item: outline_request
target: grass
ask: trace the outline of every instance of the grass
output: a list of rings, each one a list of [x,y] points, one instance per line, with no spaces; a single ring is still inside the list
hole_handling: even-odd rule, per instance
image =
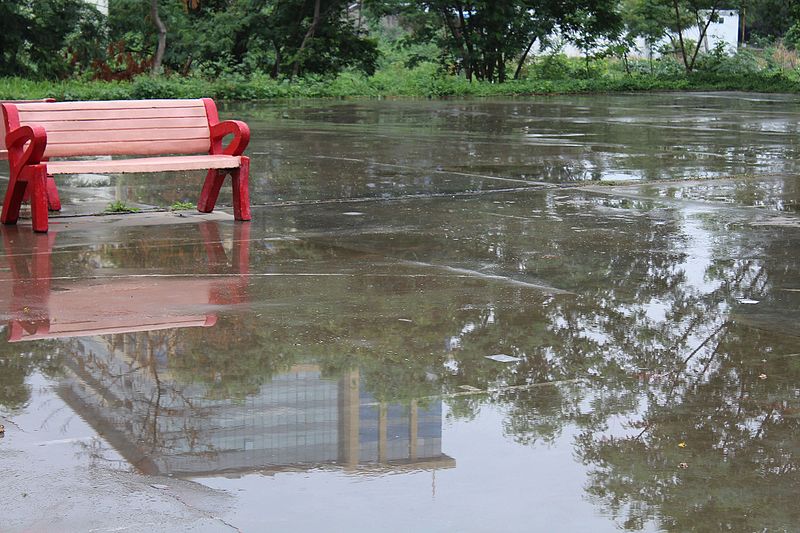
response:
[[[141,209],[139,208],[127,205],[124,201],[114,201],[107,206],[104,212],[107,213],[132,213],[141,211]]]
[[[192,210],[196,208],[196,204],[190,202],[176,201],[168,208],[173,211]]]
[[[17,78],[0,78],[0,99],[22,99],[51,97],[61,101],[90,100],[211,97],[220,100],[262,100],[283,98],[400,97],[478,97],[627,92],[710,90],[734,90],[764,92],[800,93],[800,82],[796,71],[765,70],[757,72],[739,73],[704,72],[691,74],[679,73],[634,73],[630,75],[607,69],[601,69],[591,77],[577,76],[575,72],[559,73],[558,77],[546,78],[535,72],[527,79],[510,81],[505,83],[470,82],[460,76],[444,74],[434,64],[424,64],[412,69],[389,65],[371,77],[348,71],[330,79],[311,77],[295,81],[277,80],[258,74],[248,77],[234,77],[214,79],[140,76],[130,81],[119,82],[73,80],[55,81],[36,81]]]

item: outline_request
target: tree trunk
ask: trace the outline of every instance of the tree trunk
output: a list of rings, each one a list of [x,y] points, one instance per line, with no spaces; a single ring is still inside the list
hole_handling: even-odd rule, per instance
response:
[[[716,14],[716,8],[718,7],[714,6],[708,18],[705,23],[700,34],[699,39],[691,59],[689,70],[691,71],[693,69],[696,59],[698,55],[701,44],[705,38],[708,28]]]
[[[532,41],[529,44],[525,51],[522,55],[519,61],[513,77],[514,80],[518,80],[527,57],[536,41],[539,37],[534,37]]]
[[[747,3],[745,0],[742,4],[740,12],[740,35],[739,44],[741,47],[745,47],[746,23],[746,15]]]
[[[161,70],[163,58],[165,52],[167,28],[159,16],[158,9],[158,0],[151,0],[151,15],[158,31],[158,43],[156,53],[154,57],[151,71],[151,75],[154,76],[158,75]]]
[[[691,72],[691,68],[689,65],[682,33],[680,12],[679,9],[678,0],[673,0],[673,4],[676,18],[676,26],[678,30],[679,41],[680,45],[680,49],[682,56],[686,72]]]
[[[469,59],[469,52],[464,43],[463,34],[455,26],[452,20],[450,19],[446,10],[442,10],[440,14],[446,26],[459,46],[459,50],[465,71],[465,75],[468,81],[472,81],[473,72],[471,63]]]
[[[292,71],[291,79],[298,75],[300,70],[300,62],[299,60],[309,40],[313,38],[320,20],[320,8],[321,0],[315,0],[314,7],[314,13],[312,22],[302,41],[295,58]]]
[[[278,42],[273,41],[273,45],[276,53],[275,62],[270,75],[271,79],[277,79],[280,73],[280,69],[282,60],[282,52],[281,47],[276,43]]]
[[[468,72],[472,72],[475,70],[474,59],[475,55],[474,48],[472,44],[468,26],[466,25],[466,21],[463,10],[463,6],[459,3],[458,7],[460,28],[468,54],[467,61],[468,67]],[[468,81],[472,81],[470,76]]]

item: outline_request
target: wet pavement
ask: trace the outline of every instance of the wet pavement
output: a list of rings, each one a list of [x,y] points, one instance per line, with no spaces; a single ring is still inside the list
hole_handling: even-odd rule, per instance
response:
[[[16,227],[1,227],[0,316],[5,324],[0,350],[0,473],[0,529],[14,531],[284,531],[797,531],[800,487],[800,179],[796,175],[800,98],[743,94],[663,94],[462,101],[349,101],[231,105],[224,114],[248,121],[253,131],[253,222],[236,224],[224,210],[209,216],[163,210],[173,202],[193,200],[203,174],[72,178],[60,188],[65,208],[48,235],[34,235],[24,220]],[[91,217],[114,199],[144,208],[140,214]]]

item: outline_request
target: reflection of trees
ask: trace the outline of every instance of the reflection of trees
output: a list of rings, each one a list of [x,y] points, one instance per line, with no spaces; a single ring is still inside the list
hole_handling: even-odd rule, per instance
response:
[[[417,299],[417,315],[440,312],[431,331],[415,326],[415,340],[456,338],[449,351],[441,347],[424,360],[404,359],[405,367],[376,350],[382,374],[366,386],[388,387],[392,368],[433,372],[446,393],[458,393],[463,386],[498,390],[481,395],[447,397],[453,416],[471,417],[486,402],[496,403],[506,412],[505,432],[520,443],[551,442],[568,423],[582,430],[576,444],[579,455],[592,469],[588,493],[622,519],[626,528],[636,529],[655,517],[666,529],[776,529],[799,520],[791,501],[798,489],[797,458],[797,357],[777,357],[798,352],[797,326],[788,324],[796,316],[797,294],[779,288],[797,286],[796,236],[778,229],[731,234],[724,214],[679,219],[680,213],[660,212],[654,203],[573,196],[581,202],[535,205],[543,215],[534,221],[528,210],[507,205],[501,214],[463,210],[456,221],[435,219],[430,230],[392,238],[397,258],[463,267],[519,280],[532,279],[577,291],[579,296],[538,294],[526,289],[487,287],[451,291],[426,287],[426,297]],[[379,249],[385,236],[366,232],[357,241],[339,237],[336,245],[349,250]],[[528,384],[567,380],[597,376],[598,387],[566,384],[545,388],[524,388]],[[632,438],[621,438],[608,431],[611,419],[625,418]],[[523,360],[505,367],[482,357],[492,353],[509,353]],[[391,280],[375,297],[390,299],[403,310]],[[736,299],[753,298],[761,302],[752,311]],[[394,315],[386,302],[372,313]],[[371,337],[383,338],[384,324]],[[604,216],[579,218],[586,211]],[[387,348],[404,341],[392,339]],[[382,286],[371,281],[372,291]]]
[[[59,375],[62,357],[55,347],[55,342],[44,342],[29,346],[24,350],[19,350],[19,346],[0,341],[0,410],[5,409],[13,411],[24,407],[30,399],[30,388],[26,383],[27,377],[38,371],[51,376]]]
[[[590,430],[583,432],[576,442],[578,454],[591,468],[587,492],[621,520],[628,529],[637,529],[653,518],[664,528],[681,531],[692,530],[783,530],[787,524],[797,524],[800,517],[795,501],[800,481],[798,457],[800,437],[800,407],[796,387],[800,372],[796,359],[779,356],[797,348],[796,338],[776,338],[772,332],[760,332],[734,325],[710,347],[701,368],[678,371],[655,383],[651,383],[641,395],[647,406],[641,414],[631,411],[629,425],[634,432],[629,438],[612,438]]]

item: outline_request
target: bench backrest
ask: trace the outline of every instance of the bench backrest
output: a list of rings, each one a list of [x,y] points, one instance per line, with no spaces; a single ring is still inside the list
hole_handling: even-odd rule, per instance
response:
[[[4,119],[9,129],[24,125],[36,124],[44,127],[47,134],[47,143],[44,157],[95,156],[102,155],[151,155],[208,153],[210,149],[209,119],[214,123],[218,121],[215,104],[209,99],[191,100],[84,101],[79,102],[31,103],[4,104]]]
[[[8,158],[8,153],[5,144],[5,139],[6,133],[5,126],[5,122],[2,118],[2,114],[0,111],[0,160],[4,160]],[[48,99],[32,100],[0,100],[0,105],[4,103],[13,103],[15,104],[33,102],[52,102],[56,100],[49,98]]]

